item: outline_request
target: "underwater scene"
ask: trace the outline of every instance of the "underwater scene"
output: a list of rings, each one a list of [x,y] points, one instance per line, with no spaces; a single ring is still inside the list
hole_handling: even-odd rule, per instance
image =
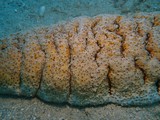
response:
[[[160,120],[160,0],[0,0],[0,120]]]

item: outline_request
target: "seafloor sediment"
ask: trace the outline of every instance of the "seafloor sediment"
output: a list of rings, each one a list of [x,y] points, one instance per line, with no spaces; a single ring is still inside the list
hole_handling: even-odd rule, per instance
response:
[[[5,39],[1,40],[0,47],[0,94],[9,94],[21,96],[34,97],[36,96],[45,101],[57,103],[69,103],[72,105],[86,106],[84,105],[95,105],[111,103],[116,103],[122,105],[138,105],[151,104],[160,101],[160,81],[159,83],[160,75],[160,46],[159,48],[160,40],[160,14],[156,13],[154,14],[141,14],[134,16],[110,15],[101,15],[93,17],[81,17],[46,28],[41,28],[21,34],[17,34]]]

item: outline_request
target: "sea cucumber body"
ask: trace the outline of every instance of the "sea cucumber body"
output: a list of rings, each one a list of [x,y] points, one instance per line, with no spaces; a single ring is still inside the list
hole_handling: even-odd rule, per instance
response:
[[[7,94],[30,97],[37,97],[47,102],[60,103],[68,103],[72,105],[84,106],[89,105],[97,105],[110,103],[114,103],[122,105],[142,105],[160,101],[160,23],[160,14],[155,13],[153,14],[143,14],[132,16],[110,15],[101,15],[93,17],[80,17],[73,20],[58,24],[51,27],[37,29],[22,34],[18,34],[6,39],[0,40],[0,94]]]

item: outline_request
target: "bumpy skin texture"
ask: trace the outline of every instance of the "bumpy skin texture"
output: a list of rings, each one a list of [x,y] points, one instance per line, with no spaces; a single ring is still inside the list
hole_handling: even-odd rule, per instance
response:
[[[0,94],[7,94],[30,97],[37,97],[45,101],[57,103],[69,103],[72,105],[86,106],[84,105],[95,105],[111,103],[116,103],[122,105],[138,105],[151,104],[160,100],[160,22],[160,14],[156,13],[154,14],[141,14],[133,16],[107,15],[101,15],[94,17],[80,17],[68,22],[61,23],[48,28],[41,28],[22,34],[15,35],[7,39],[1,40],[0,47]]]

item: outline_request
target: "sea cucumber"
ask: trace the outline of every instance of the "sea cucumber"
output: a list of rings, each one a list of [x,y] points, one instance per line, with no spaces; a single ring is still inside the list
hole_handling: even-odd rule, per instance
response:
[[[26,32],[14,35],[0,40],[0,95],[12,95],[30,97],[37,97],[45,101],[53,103],[68,103],[72,105],[84,106],[89,105],[97,105],[110,103],[114,103],[122,105],[138,105],[151,104],[160,101],[160,13],[142,14],[126,16],[124,15],[100,15],[93,17],[79,17],[72,20],[61,23],[48,27],[43,27]]]

